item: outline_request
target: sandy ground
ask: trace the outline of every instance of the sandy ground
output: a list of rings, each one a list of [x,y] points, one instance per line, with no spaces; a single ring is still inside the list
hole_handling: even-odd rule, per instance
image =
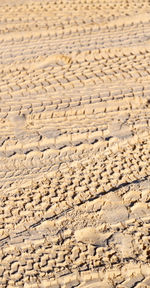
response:
[[[27,0],[0,0],[0,204],[0,287],[61,288],[97,288],[130,287],[143,288],[150,287],[150,1],[146,0],[67,0]]]

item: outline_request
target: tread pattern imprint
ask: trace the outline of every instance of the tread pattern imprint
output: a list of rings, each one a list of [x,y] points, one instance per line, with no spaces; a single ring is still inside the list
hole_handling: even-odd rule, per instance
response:
[[[56,0],[0,0],[0,287],[50,288],[114,288],[143,288],[150,287],[150,0],[144,0]]]

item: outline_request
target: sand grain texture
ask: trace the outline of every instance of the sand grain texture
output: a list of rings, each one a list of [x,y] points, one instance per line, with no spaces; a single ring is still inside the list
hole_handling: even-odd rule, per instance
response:
[[[0,176],[0,287],[61,288],[93,288],[134,287],[141,288],[150,287],[150,67],[150,1],[102,0],[69,0],[58,1],[34,0],[0,0]]]

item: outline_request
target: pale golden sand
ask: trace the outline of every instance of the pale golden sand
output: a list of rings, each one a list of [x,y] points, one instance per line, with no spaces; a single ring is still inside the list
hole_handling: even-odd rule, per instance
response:
[[[60,1],[32,0],[0,0],[0,163],[0,283],[0,287],[61,288],[95,288],[132,287],[141,288],[150,287],[150,80],[150,0],[111,0],[64,0]]]

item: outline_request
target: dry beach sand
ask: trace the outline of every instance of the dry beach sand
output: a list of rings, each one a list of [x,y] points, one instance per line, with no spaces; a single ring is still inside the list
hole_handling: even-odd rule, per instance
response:
[[[132,287],[141,288],[150,287],[150,0],[32,0],[0,0],[0,207],[0,287],[61,288],[95,288]]]

